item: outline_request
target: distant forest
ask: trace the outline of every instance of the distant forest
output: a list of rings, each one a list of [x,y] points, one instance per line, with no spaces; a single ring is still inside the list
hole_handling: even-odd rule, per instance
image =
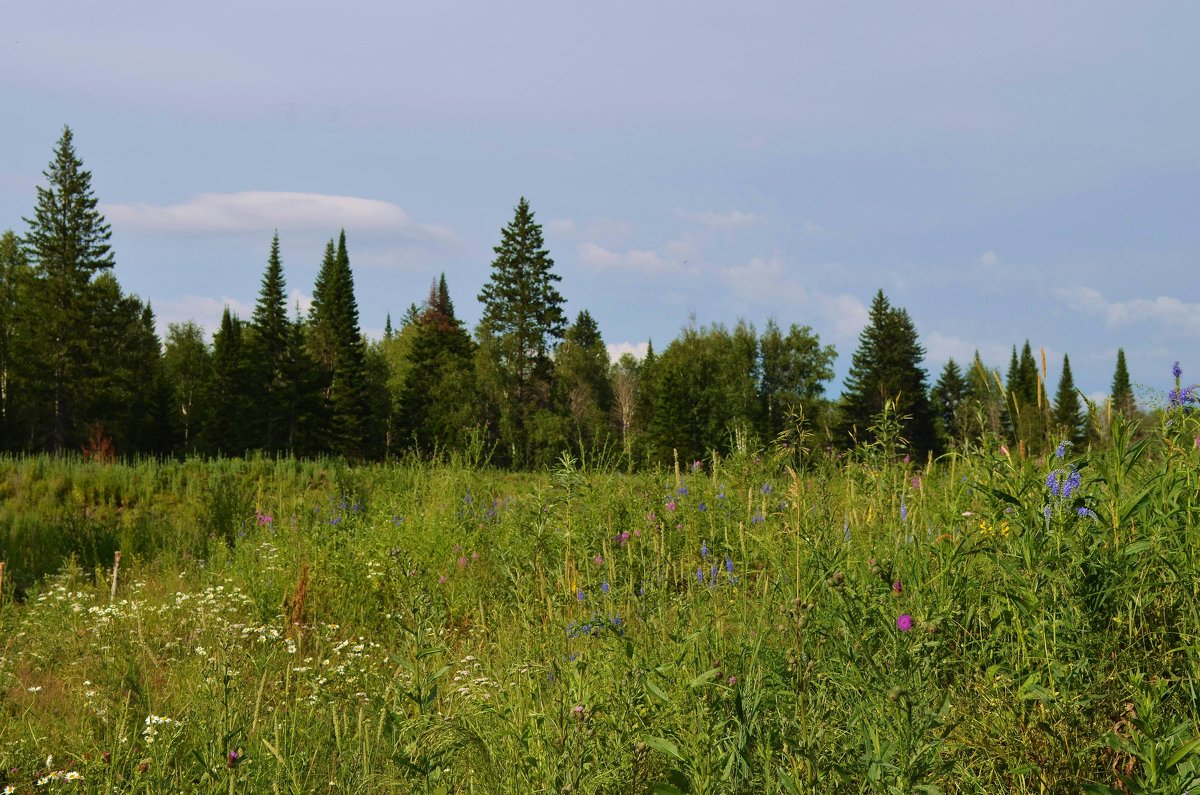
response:
[[[100,212],[69,128],[64,128],[23,235],[8,230],[0,238],[0,449],[10,452],[78,452],[95,459],[129,456],[335,455],[362,461],[414,454],[518,467],[551,465],[566,451],[585,461],[639,465],[694,460],[771,443],[805,454],[880,442],[919,458],[986,439],[1034,454],[1066,441],[1080,445],[1100,440],[1117,415],[1130,420],[1138,415],[1123,352],[1118,352],[1109,401],[1090,406],[1075,388],[1066,355],[1053,401],[1047,394],[1045,357],[1036,358],[1028,342],[1013,351],[1005,376],[980,360],[947,364],[933,384],[920,365],[925,356],[909,314],[876,293],[840,399],[825,395],[837,352],[806,325],[689,326],[661,350],[611,363],[600,329],[586,309],[568,319],[553,262],[528,202],[522,197],[496,245],[490,278],[478,294],[483,317],[472,332],[458,319],[445,277],[434,278],[424,303],[410,306],[380,340],[367,340],[361,331],[345,231],[327,244],[307,314],[289,310],[278,235],[263,244],[266,263],[253,316],[239,319],[227,309],[211,341],[195,322],[171,324],[165,340],[158,339],[152,309],[138,297],[124,293],[112,272],[111,230]],[[1173,399],[1195,399],[1177,385]]]

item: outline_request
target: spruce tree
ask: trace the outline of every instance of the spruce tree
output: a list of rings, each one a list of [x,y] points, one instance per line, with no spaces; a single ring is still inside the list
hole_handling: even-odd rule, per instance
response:
[[[281,433],[281,428],[287,421],[287,409],[283,402],[288,391],[286,363],[291,335],[286,302],[286,287],[281,260],[279,235],[277,231],[273,237],[267,264],[251,323],[252,337],[251,354],[259,387],[254,393],[254,405],[252,411],[254,422],[254,445],[272,454],[286,448],[286,433]]]
[[[366,346],[361,334],[352,273],[343,229],[335,249],[331,240],[315,284],[310,320],[311,349],[318,364],[324,371],[327,379],[325,393],[330,419],[330,448],[334,453],[351,458],[361,458],[371,453],[370,440],[372,425],[370,390],[366,377]]]
[[[1118,349],[1117,360],[1112,384],[1111,397],[1113,409],[1127,420],[1133,420],[1137,414],[1137,410],[1123,349]]]
[[[399,424],[404,441],[413,443],[422,453],[461,448],[474,421],[474,390],[473,343],[455,314],[443,273],[440,280],[433,283],[426,302],[413,324],[414,330],[407,356],[406,378],[398,400]]]
[[[880,289],[873,300],[867,325],[860,334],[858,348],[853,356],[842,400],[842,438],[855,434],[860,441],[870,441],[870,428],[889,400],[895,402],[896,418],[907,417],[900,429],[912,452],[921,455],[936,450],[937,442],[926,383],[926,374],[921,365],[925,352],[919,342],[915,327],[905,309],[893,308]]]
[[[25,443],[22,432],[24,418],[20,382],[22,343],[22,332],[29,329],[30,323],[22,315],[32,277],[32,272],[18,237],[9,229],[0,236],[0,449],[7,450],[21,449]]]
[[[530,450],[529,427],[534,416],[550,407],[553,367],[551,355],[566,326],[563,310],[564,299],[555,286],[561,279],[553,270],[554,263],[544,245],[541,226],[535,222],[527,200],[522,196],[516,208],[513,220],[503,229],[501,243],[495,247],[491,276],[478,295],[485,308],[476,333],[480,344],[482,386],[486,387],[493,414],[499,421],[501,440],[506,448],[523,463],[529,463]]]
[[[243,334],[245,323],[232,314],[226,305],[220,327],[213,339],[212,378],[208,392],[211,396],[211,410],[205,436],[212,452],[224,455],[242,455],[250,446],[250,438],[246,431],[246,420],[251,404],[251,362],[248,357]]]
[[[963,443],[966,439],[966,420],[965,416],[969,394],[969,385],[960,368],[953,358],[949,358],[931,392],[931,404],[938,430],[945,443]]]
[[[1083,411],[1079,395],[1074,385],[1068,355],[1064,354],[1062,372],[1056,393],[1052,418],[1055,426],[1064,436],[1065,440],[1078,445],[1086,440],[1086,416]]]
[[[113,267],[113,255],[108,242],[112,231],[97,207],[98,201],[92,192],[91,173],[85,170],[75,151],[71,129],[65,126],[48,169],[43,172],[48,186],[37,188],[37,201],[33,219],[24,219],[29,226],[23,244],[36,273],[27,314],[35,319],[30,341],[40,366],[34,376],[45,406],[43,411],[48,423],[48,441],[53,450],[63,450],[80,440],[81,423],[77,414],[88,392],[89,331],[92,321],[89,288],[93,275]]]

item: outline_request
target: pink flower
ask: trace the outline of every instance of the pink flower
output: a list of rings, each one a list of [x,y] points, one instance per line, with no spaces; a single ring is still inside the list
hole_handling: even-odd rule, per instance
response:
[[[896,621],[897,628],[902,632],[906,632],[910,631],[913,625],[913,620],[911,615],[906,613],[899,616]]]
[[[593,562],[597,565],[603,565],[603,558],[600,554],[593,557]]]
[[[922,483],[921,476],[914,476],[911,481],[912,488],[915,490],[920,490]]]
[[[892,589],[894,593],[899,594],[903,592],[903,587],[901,582],[898,578],[893,584]]]
[[[670,500],[666,506],[667,510],[672,512],[676,510],[677,506],[674,500]]]

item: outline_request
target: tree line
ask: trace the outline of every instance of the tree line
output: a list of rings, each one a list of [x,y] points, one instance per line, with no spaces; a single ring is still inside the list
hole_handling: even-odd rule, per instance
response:
[[[803,449],[842,449],[889,434],[913,455],[935,453],[988,436],[1037,451],[1064,439],[1084,443],[1113,410],[1130,418],[1137,412],[1122,351],[1107,406],[1084,406],[1065,357],[1054,401],[1046,399],[1044,354],[1040,369],[1028,342],[1013,354],[1005,380],[976,357],[965,369],[951,359],[930,387],[915,326],[906,312],[876,294],[840,399],[825,396],[837,353],[805,325],[689,325],[659,353],[651,346],[640,360],[629,354],[612,363],[596,320],[584,309],[569,321],[552,259],[528,202],[522,197],[496,245],[490,278],[477,295],[484,312],[473,332],[457,317],[444,274],[434,280],[423,303],[410,305],[395,328],[389,315],[382,340],[367,340],[361,329],[345,230],[326,244],[308,312],[289,307],[278,233],[271,240],[253,316],[240,319],[227,308],[211,341],[196,322],[170,323],[165,341],[158,338],[151,306],[122,290],[112,271],[111,230],[101,213],[69,128],[64,128],[24,235],[9,231],[0,236],[0,448],[9,452],[82,451],[87,455],[336,455],[354,459],[459,454],[508,466],[531,467],[553,463],[563,452],[635,463],[687,461],[771,441]]]

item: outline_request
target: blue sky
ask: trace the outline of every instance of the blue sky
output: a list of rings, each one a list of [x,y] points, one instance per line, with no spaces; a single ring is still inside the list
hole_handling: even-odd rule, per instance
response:
[[[61,128],[68,123],[114,234],[118,278],[126,289],[151,300],[162,326],[191,318],[213,328],[225,303],[249,316],[274,228],[280,230],[286,275],[295,300],[306,303],[326,240],[346,228],[364,330],[376,335],[445,272],[460,315],[474,325],[494,246],[519,197],[527,196],[545,232],[571,315],[588,308],[614,351],[665,345],[688,322],[807,324],[839,350],[837,394],[876,289],[912,314],[934,378],[949,355],[963,362],[978,348],[988,363],[1005,369],[1012,344],[1046,348],[1052,390],[1066,351],[1079,386],[1092,395],[1108,390],[1118,346],[1125,347],[1134,381],[1164,390],[1173,360],[1200,381],[1200,104],[1196,100],[1200,4],[1086,2],[985,4],[625,2],[398,3],[210,2],[200,6],[142,2],[47,2],[7,8],[0,40],[0,227],[22,232]]]

